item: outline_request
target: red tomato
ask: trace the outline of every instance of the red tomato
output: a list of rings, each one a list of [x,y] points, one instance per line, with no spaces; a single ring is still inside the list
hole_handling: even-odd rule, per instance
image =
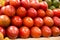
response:
[[[35,26],[31,28],[31,36],[34,38],[39,38],[41,35],[41,29],[40,29],[36,26]]]
[[[4,10],[2,12],[6,15],[10,17],[14,16],[15,14],[15,8],[13,6],[9,5],[6,6],[1,8]]]
[[[23,18],[23,24],[28,27],[32,27],[34,23],[32,18],[28,17],[24,17],[26,18]]]
[[[9,1],[10,5],[17,7],[20,6],[20,0],[11,0]]]
[[[12,17],[12,25],[14,25],[20,27],[22,24],[22,20],[19,16],[16,16]]]
[[[29,8],[30,6],[30,0],[21,0],[21,5],[26,8]]]
[[[54,14],[52,10],[51,9],[47,9],[46,11],[46,15],[52,17],[54,16]]]
[[[39,17],[38,17],[34,19],[34,25],[40,27],[43,25],[43,19]]]
[[[0,31],[3,35],[7,35],[5,33],[5,29],[1,27],[0,26]]]
[[[38,16],[41,17],[45,17],[46,14],[44,10],[40,9],[36,12],[38,12]]]
[[[7,36],[10,38],[14,39],[18,37],[19,31],[17,27],[15,26],[9,26],[7,29]]]
[[[55,16],[60,17],[60,9],[54,9],[53,11]]]
[[[48,9],[48,5],[47,2],[43,1],[39,3],[40,8],[46,11]]]
[[[60,27],[60,18],[58,17],[53,17],[54,23],[55,25]]]
[[[37,12],[34,8],[30,8],[29,10],[28,8],[28,14],[26,14],[30,17],[35,18],[37,16]]]
[[[43,19],[46,26],[50,26],[49,27],[53,26],[54,22],[52,18],[50,17],[44,17],[44,19]]]
[[[60,35],[60,31],[58,27],[54,26],[50,29],[52,30],[52,34],[53,36],[57,36]]]
[[[24,26],[22,26],[19,30],[19,36],[22,38],[28,38],[30,35],[30,31],[28,27]]]
[[[5,5],[9,5],[10,0],[5,0]]]
[[[27,12],[25,8],[23,7],[19,7],[17,10],[17,15],[21,17],[25,17]]]
[[[47,26],[43,26],[42,29],[42,36],[47,37],[51,36],[52,33],[50,28]]]
[[[8,16],[4,15],[0,15],[0,26],[4,27],[8,27],[10,24],[10,18]]]

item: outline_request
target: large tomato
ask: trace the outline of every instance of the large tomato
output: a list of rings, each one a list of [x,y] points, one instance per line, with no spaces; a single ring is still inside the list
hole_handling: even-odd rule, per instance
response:
[[[22,26],[19,30],[19,36],[22,38],[28,38],[30,35],[30,31],[28,27],[24,26]]]
[[[16,16],[12,17],[12,25],[14,25],[20,27],[22,24],[22,20],[19,16]]]
[[[4,15],[0,15],[0,26],[5,27],[9,26],[10,24],[10,18],[8,16]]]
[[[13,39],[18,37],[19,31],[17,27],[15,26],[9,26],[7,29],[7,35],[8,37]]]
[[[32,27],[34,23],[33,19],[30,17],[27,17],[23,18],[23,24],[28,27]]]
[[[10,17],[14,16],[15,14],[15,8],[13,7],[14,6],[8,5],[1,8],[2,13]]]
[[[39,27],[35,26],[31,28],[31,36],[34,38],[39,38],[40,37],[42,33],[41,34],[41,29]]]

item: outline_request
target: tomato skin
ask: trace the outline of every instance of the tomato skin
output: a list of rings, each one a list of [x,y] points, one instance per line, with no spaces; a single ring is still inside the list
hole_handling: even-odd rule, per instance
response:
[[[11,5],[15,7],[19,7],[20,5],[20,0],[11,0],[9,1],[10,5]]]
[[[58,27],[56,26],[54,26],[50,29],[52,30],[52,34],[53,36],[57,36],[60,35],[60,31]]]
[[[45,25],[50,27],[54,25],[54,22],[52,18],[47,16],[48,17],[44,17],[43,21],[44,19],[44,23]]]
[[[41,29],[38,28],[40,27],[35,26],[31,28],[31,36],[34,38],[39,38],[41,35]]]
[[[30,27],[29,28],[33,26],[34,22],[32,18],[30,17],[25,17],[24,19],[23,17],[23,22],[24,26]]]
[[[59,27],[60,25],[60,18],[55,16],[54,18],[53,16],[54,24]]]
[[[19,16],[15,16],[13,17],[12,18],[12,25],[14,25],[18,27],[20,27],[22,24],[22,20]]]
[[[5,37],[6,33],[5,35],[5,29],[1,27],[0,26],[0,31]]]
[[[50,28],[48,26],[44,26],[40,29],[42,29],[42,36],[45,37],[50,37],[52,33]]]
[[[43,1],[39,3],[40,8],[46,11],[48,9],[48,5],[47,2]]]
[[[10,17],[11,17],[15,15],[15,8],[13,6],[9,5],[8,5],[3,8],[2,6],[3,11],[2,9],[2,13]]]
[[[53,11],[51,9],[47,9],[46,12],[46,16],[48,16],[53,17],[54,15]]]
[[[43,16],[44,18],[46,14],[44,10],[40,9],[37,11],[38,13],[37,12],[38,16],[43,18]]]
[[[60,17],[60,9],[54,9],[53,12],[54,12],[54,16]]]
[[[37,16],[37,12],[34,8],[30,8],[29,10],[28,8],[28,14],[26,14],[30,17],[35,18]]]
[[[10,21],[11,22],[9,17],[5,15],[0,15],[0,26],[4,27],[8,27],[10,25]]]
[[[17,10],[17,15],[21,17],[25,17],[27,12],[25,8],[23,7],[19,7]]]
[[[19,30],[19,36],[22,38],[28,38],[30,35],[30,29],[28,27],[24,26],[22,26]]]
[[[34,25],[40,27],[44,24],[43,19],[39,17],[36,17],[34,20]]]
[[[19,29],[15,26],[9,26],[7,29],[7,36],[12,39],[13,39],[17,38],[19,33]]]

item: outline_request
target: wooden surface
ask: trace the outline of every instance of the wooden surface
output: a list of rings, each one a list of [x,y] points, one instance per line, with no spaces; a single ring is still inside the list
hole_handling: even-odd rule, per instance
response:
[[[29,38],[25,39],[19,38],[21,39],[17,38],[19,39],[11,39],[14,40],[60,40],[60,37],[49,37],[47,38]]]

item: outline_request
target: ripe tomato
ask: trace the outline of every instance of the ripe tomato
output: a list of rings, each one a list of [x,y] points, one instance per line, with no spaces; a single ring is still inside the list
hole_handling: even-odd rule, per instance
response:
[[[54,16],[54,14],[52,10],[51,9],[47,9],[46,11],[46,15],[52,17]]]
[[[17,27],[15,26],[9,26],[7,29],[7,36],[10,38],[14,39],[18,37],[19,31]]]
[[[17,10],[17,15],[21,17],[25,17],[27,12],[25,8],[23,7],[19,7]]]
[[[58,17],[53,17],[54,23],[55,25],[60,27],[60,18]]]
[[[19,36],[22,38],[28,38],[30,35],[30,31],[28,27],[24,26],[22,26],[19,30]]]
[[[8,27],[10,24],[10,18],[8,16],[4,15],[0,15],[0,26],[4,27]]]
[[[34,19],[34,25],[40,27],[44,24],[42,23],[44,23],[42,18],[38,17]]]
[[[33,19],[30,17],[27,17],[23,18],[23,24],[28,27],[32,27],[34,23]]]
[[[13,17],[12,18],[12,25],[14,25],[18,27],[20,27],[22,24],[22,20],[19,16],[15,16]]]
[[[11,17],[15,15],[15,8],[13,6],[9,5],[8,5],[4,7],[2,7],[2,13],[10,17]]]
[[[10,5],[17,7],[21,6],[20,5],[20,0],[11,0],[9,1]]]
[[[28,8],[28,14],[26,14],[30,17],[35,18],[37,16],[37,12],[34,8],[30,8],[29,10]]]
[[[47,37],[51,36],[52,33],[50,28],[47,26],[43,26],[42,29],[42,36]]]
[[[4,35],[5,35],[5,29],[1,27],[0,28],[0,32]]]
[[[31,36],[34,38],[39,38],[41,35],[41,29],[40,29],[36,26],[35,26],[31,28]]]
[[[37,13],[39,17],[45,17],[46,14],[44,10],[40,9],[36,12],[39,12]]]
[[[52,18],[50,17],[44,17],[44,19],[43,19],[46,26],[50,26],[49,27],[53,26],[54,22]]]
[[[60,31],[58,27],[54,26],[50,29],[52,30],[52,34],[53,36],[57,36],[60,35]]]
[[[53,11],[55,16],[60,17],[60,9],[54,9]]]

